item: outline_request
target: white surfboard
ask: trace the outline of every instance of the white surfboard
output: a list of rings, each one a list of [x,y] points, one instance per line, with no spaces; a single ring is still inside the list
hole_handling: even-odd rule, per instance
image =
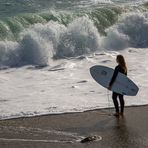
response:
[[[133,96],[137,95],[137,94],[139,90],[139,89],[136,84],[125,75],[119,72],[116,79],[115,80],[115,81],[112,86],[111,91],[124,95]],[[113,69],[108,67],[97,65],[90,68],[90,70],[91,75],[94,79],[94,80],[101,85],[106,88],[108,88],[110,82],[113,75],[114,71]]]

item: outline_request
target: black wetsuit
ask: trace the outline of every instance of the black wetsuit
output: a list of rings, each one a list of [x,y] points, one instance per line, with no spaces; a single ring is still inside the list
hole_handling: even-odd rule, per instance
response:
[[[124,111],[124,100],[123,95],[119,94],[115,92],[113,92],[112,97],[116,111],[118,114],[119,112],[119,107],[117,99],[118,95],[119,97],[121,109],[121,113],[125,112]],[[114,73],[112,78],[109,84],[109,86],[113,86],[112,85],[114,82],[118,74],[118,72],[122,73],[126,75],[127,75],[127,71],[126,73],[123,68],[119,65],[115,67]]]

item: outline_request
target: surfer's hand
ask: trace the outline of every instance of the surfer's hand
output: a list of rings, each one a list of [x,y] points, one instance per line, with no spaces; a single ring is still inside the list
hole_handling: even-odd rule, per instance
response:
[[[111,90],[111,86],[108,86],[108,90]]]

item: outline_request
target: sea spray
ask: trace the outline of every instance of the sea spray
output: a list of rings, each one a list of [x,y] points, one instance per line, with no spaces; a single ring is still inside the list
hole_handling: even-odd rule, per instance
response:
[[[82,17],[77,19],[68,25],[67,30],[63,33],[61,35],[58,47],[57,46],[56,56],[57,58],[68,57],[73,57],[81,55],[86,54],[93,52],[100,49],[100,44],[99,46],[100,36],[98,32],[96,26],[95,28],[94,24],[89,18],[85,17]]]
[[[17,42],[7,41],[0,41],[0,67],[9,66],[11,67],[19,65],[20,61],[19,51],[18,51],[19,49],[18,48],[19,44]]]
[[[148,17],[147,13],[127,13],[122,15],[120,19],[117,23],[110,27],[105,30],[106,36],[101,35],[98,30],[93,20],[88,15],[74,19],[71,23],[65,25],[60,22],[51,20],[47,23],[39,23],[32,25],[28,28],[23,30],[19,35],[19,41],[9,41],[5,40],[0,42],[0,54],[1,52],[0,61],[0,66],[16,67],[26,65],[38,65],[42,66],[49,65],[51,60],[56,58],[57,59],[61,58],[74,57],[87,54],[104,49],[111,50],[122,50],[128,47],[132,47],[139,48],[148,47]],[[6,26],[6,33],[8,28]]]
[[[44,66],[48,64],[48,61],[49,53],[48,53],[50,49],[50,47],[49,49],[50,42],[48,46],[46,42],[44,42],[44,40],[39,36],[38,35],[38,34],[32,31],[32,33],[30,30],[30,34],[26,34],[20,44],[20,48],[21,52],[20,56],[23,64],[25,65],[29,65],[29,64],[33,65],[37,65]]]
[[[48,65],[49,60],[52,59],[53,55],[55,54],[55,50],[59,41],[60,34],[66,29],[65,26],[62,25],[56,22],[51,21],[46,24],[37,24],[26,30],[22,33],[22,40],[20,44],[21,56],[22,61],[26,63],[24,64],[42,65]]]
[[[121,14],[122,10],[117,7],[108,7],[106,8],[98,8],[91,10],[78,10],[77,12],[75,11],[57,11],[55,10],[45,11],[38,13],[28,13],[22,14],[12,17],[10,17],[0,20],[0,40],[17,40],[17,42],[20,38],[19,34],[23,31],[28,28],[32,25],[34,25],[38,23],[45,24],[48,22],[52,21],[57,22],[66,26],[73,22],[76,19],[80,17],[87,16],[93,21],[98,30],[101,34],[105,34],[104,29],[114,24],[118,19],[118,15]]]
[[[113,25],[113,26],[106,30],[107,34],[107,35],[104,39],[102,44],[103,44],[104,47],[108,49],[119,50],[124,49],[128,47],[140,48],[144,48],[148,47],[148,37],[147,39],[148,33],[148,20],[147,13],[126,13],[128,14],[124,14],[120,19],[117,24]]]
[[[107,35],[106,37],[102,37],[102,41],[101,45],[104,49],[111,50],[122,50],[128,47],[129,45],[128,46],[129,37],[126,35],[122,33],[119,33],[117,29],[116,30],[116,25],[112,28],[110,28],[105,31],[107,31]]]
[[[20,36],[21,36],[21,38],[19,42],[5,41],[1,41],[0,44],[0,50],[1,54],[0,61],[0,65],[5,66],[10,66],[10,67],[14,66],[33,65],[46,65],[50,64],[47,62],[52,58],[56,51],[55,50],[57,47],[60,35],[66,28],[62,25],[56,22],[51,21],[46,24],[41,24],[39,23],[23,31]],[[12,57],[13,55],[13,59]]]
[[[99,50],[100,46],[99,44],[100,38],[99,34],[96,27],[94,25],[92,21],[87,17],[83,17],[77,19],[71,23],[66,27],[60,23],[51,21],[45,24],[38,23],[38,24],[32,26],[28,29],[24,30],[21,34],[21,39],[18,43],[16,47],[13,47],[13,50],[17,56],[19,60],[16,59],[15,61],[20,61],[16,63],[16,66],[29,65],[48,65],[49,60],[53,58],[73,57],[81,55],[86,54]],[[9,54],[4,54],[7,60],[8,61],[0,60],[3,61],[1,64],[6,66],[10,66],[15,65],[14,61],[13,64],[9,64],[13,61],[11,61],[11,55],[9,58]],[[0,50],[8,50],[7,51],[7,53],[12,50],[9,48],[5,48],[3,49],[3,46],[0,46]],[[3,45],[4,41],[1,41],[1,44]],[[4,45],[6,46],[7,41]]]

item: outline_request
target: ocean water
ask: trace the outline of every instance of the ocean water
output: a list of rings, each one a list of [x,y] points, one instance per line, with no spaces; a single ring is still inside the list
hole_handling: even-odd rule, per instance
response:
[[[0,119],[14,118],[19,117],[33,116],[47,114],[53,114],[69,112],[78,112],[100,108],[105,108],[112,107],[111,93],[96,83],[91,77],[89,73],[89,68],[95,64],[108,66],[113,68],[116,66],[115,59],[117,54],[124,54],[128,67],[128,76],[139,86],[140,90],[137,96],[133,97],[125,97],[126,105],[129,106],[148,104],[147,94],[148,85],[148,81],[147,77],[148,73],[148,37],[148,5],[147,1],[137,0],[88,0],[17,0],[0,0],[0,87]]]

